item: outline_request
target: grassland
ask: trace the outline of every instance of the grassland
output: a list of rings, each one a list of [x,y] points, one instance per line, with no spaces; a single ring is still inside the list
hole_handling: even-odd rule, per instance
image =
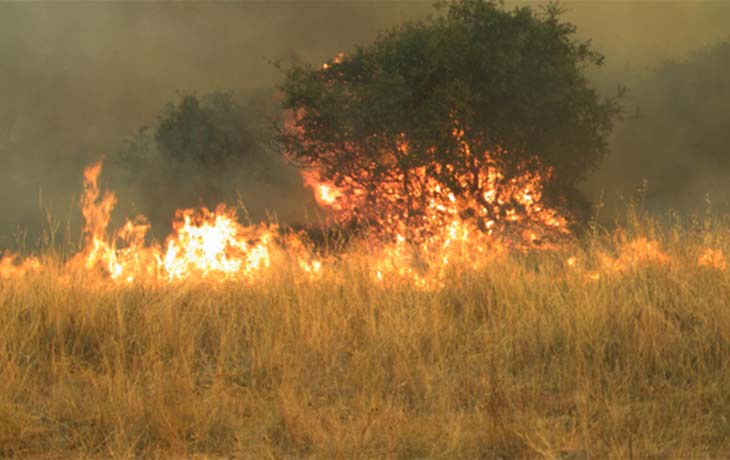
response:
[[[567,266],[561,254],[515,254],[477,271],[455,271],[442,290],[424,291],[404,285],[384,286],[376,282],[357,259],[341,263],[320,280],[304,280],[287,267],[280,267],[253,283],[227,282],[117,285],[87,273],[68,273],[50,253],[39,271],[0,281],[0,458],[30,458],[333,458],[723,458],[730,452],[730,278],[728,271],[696,266],[694,246],[708,242],[727,250],[730,240],[722,229],[711,229],[696,237],[667,230],[655,236],[672,262],[640,264],[592,278]],[[611,237],[601,236],[583,242],[580,256],[589,262],[597,257],[595,247],[613,251]]]

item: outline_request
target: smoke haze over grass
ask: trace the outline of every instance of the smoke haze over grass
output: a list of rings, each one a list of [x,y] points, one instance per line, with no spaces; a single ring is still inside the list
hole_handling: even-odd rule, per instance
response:
[[[112,156],[124,148],[123,141],[145,125],[153,126],[164,105],[176,98],[177,91],[205,94],[215,91],[233,91],[245,99],[256,93],[275,99],[274,86],[282,79],[272,62],[298,60],[315,64],[357,44],[372,41],[380,30],[409,19],[423,17],[433,11],[430,2],[361,3],[337,2],[279,2],[275,3],[203,4],[41,3],[0,5],[0,55],[3,63],[0,75],[0,153],[3,162],[0,171],[0,248],[14,247],[14,234],[18,225],[28,228],[31,240],[37,236],[41,214],[38,208],[39,193],[56,214],[66,216],[79,193],[81,167],[103,155]],[[592,77],[598,87],[610,95],[620,83],[628,86],[636,105],[646,104],[644,88],[651,86],[649,71],[668,59],[682,60],[693,50],[729,37],[730,5],[717,2],[642,3],[638,2],[565,2],[567,19],[577,24],[579,37],[592,38],[596,48],[606,54],[606,67]],[[583,186],[593,199],[604,189],[609,197],[640,185],[636,181],[651,174],[632,163],[637,149],[627,140],[635,121],[629,117],[617,127],[612,150],[601,169]],[[303,220],[303,212],[294,212],[312,201],[308,191],[292,180],[284,188],[277,184],[241,184],[242,197],[260,218],[266,209],[281,213],[283,221]],[[149,208],[154,199],[130,192],[127,196],[117,187],[121,204],[131,210]],[[262,112],[273,116],[274,99]],[[637,164],[651,169],[652,160]],[[702,188],[701,178],[692,188]],[[235,181],[235,170],[227,171]],[[276,209],[285,203],[288,209]]]

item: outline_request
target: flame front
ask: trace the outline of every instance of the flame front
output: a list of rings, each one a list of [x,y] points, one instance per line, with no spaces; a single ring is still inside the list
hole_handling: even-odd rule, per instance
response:
[[[126,223],[109,237],[107,229],[116,199],[112,193],[100,194],[97,181],[102,166],[98,163],[91,166],[84,171],[84,194],[82,200],[82,212],[85,219],[84,232],[86,247],[69,262],[76,266],[81,265],[87,269],[100,269],[116,281],[132,282],[141,278],[173,281],[196,278],[226,279],[231,278],[250,278],[269,268],[277,227],[273,225],[244,226],[237,221],[235,211],[220,205],[213,213],[206,208],[178,210],[173,221],[173,231],[162,246],[145,243],[149,225],[144,217],[140,216]]]
[[[724,253],[721,249],[707,248],[703,248],[698,258],[698,266],[721,271],[726,269],[726,261]]]
[[[569,234],[566,219],[542,202],[543,181],[551,174],[550,168],[543,168],[535,158],[518,165],[518,173],[508,178],[501,167],[507,152],[502,150],[474,154],[457,125],[452,134],[459,143],[466,165],[442,165],[435,161],[431,164],[411,168],[406,172],[393,172],[389,179],[373,184],[364,177],[358,180],[345,176],[339,177],[338,184],[322,179],[321,170],[308,170],[302,173],[303,182],[312,189],[319,205],[332,211],[336,223],[356,222],[363,219],[370,221],[376,230],[362,250],[371,255],[373,277],[380,282],[396,282],[407,281],[424,288],[439,288],[454,270],[478,270],[510,250],[555,249]],[[407,139],[402,135],[397,146],[398,156],[408,157],[410,148]],[[455,180],[449,187],[438,178],[447,175]],[[462,190],[458,197],[453,193],[454,188]],[[369,183],[373,189],[364,188]]]
[[[322,180],[316,172],[311,170],[306,170],[301,174],[304,185],[312,189],[313,190],[315,199],[320,206],[336,210],[341,210],[340,201],[344,199],[341,190],[333,184]]]
[[[365,266],[374,282],[384,286],[403,284],[426,290],[440,289],[462,273],[483,269],[504,259],[509,253],[535,250],[565,253],[565,268],[589,281],[609,276],[623,276],[638,267],[653,266],[664,269],[681,268],[683,263],[662,249],[658,241],[641,237],[630,239],[617,231],[612,250],[596,249],[590,254],[570,254],[576,247],[568,240],[560,241],[559,236],[568,236],[565,219],[541,203],[542,179],[540,171],[525,169],[522,175],[506,180],[484,154],[484,166],[474,178],[481,184],[479,196],[470,195],[458,197],[420,170],[413,175],[425,185],[423,194],[416,196],[424,205],[416,215],[393,214],[381,216],[382,229],[352,243],[342,254],[319,257],[299,234],[282,232],[276,225],[243,225],[236,219],[236,210],[220,205],[213,211],[203,208],[178,210],[173,221],[173,231],[161,245],[147,242],[149,224],[143,215],[127,221],[117,231],[108,231],[116,198],[112,193],[100,190],[98,184],[102,163],[93,164],[84,171],[82,203],[84,248],[67,262],[67,267],[100,274],[115,283],[152,282],[178,282],[192,280],[244,280],[256,282],[285,260],[292,261],[302,280],[319,280],[326,277],[337,282],[347,282],[336,269],[338,264],[354,259]],[[334,210],[336,217],[347,216],[361,204],[365,192],[346,182],[339,186],[320,182],[315,171],[304,179],[320,195],[317,202]],[[13,254],[0,257],[0,279],[21,276],[43,269],[44,261],[36,257],[21,258]],[[698,247],[693,265],[716,271],[725,271],[727,262],[720,248]],[[404,200],[395,188],[383,187],[385,200]]]
[[[408,241],[423,242],[445,232],[442,239],[452,241],[457,234],[488,240],[491,246],[497,241],[505,246],[526,248],[540,246],[568,235],[567,220],[556,210],[545,205],[542,198],[543,183],[552,173],[550,168],[542,167],[536,157],[517,166],[517,173],[507,177],[501,166],[508,152],[500,150],[475,154],[463,137],[464,132],[456,126],[453,131],[454,138],[459,142],[465,164],[455,165],[451,164],[443,165],[434,160],[431,164],[409,168],[407,172],[394,170],[388,178],[372,185],[365,176],[356,180],[348,176],[340,176],[337,184],[322,179],[323,174],[316,170],[308,170],[302,173],[303,182],[314,191],[317,202],[322,206],[333,211],[339,222],[370,218],[386,236],[404,235]],[[409,156],[409,143],[402,135],[396,150],[401,157]],[[448,176],[452,185],[447,185],[440,177]],[[453,189],[462,191],[457,197]],[[368,190],[363,184],[371,184]]]
[[[244,227],[235,220],[235,213],[220,205],[214,213],[205,208],[194,210],[190,209],[179,211],[173,226],[175,230],[173,235],[167,240],[165,253],[162,257],[162,270],[169,279],[183,279],[194,274],[201,276],[213,275],[226,277],[249,276],[270,266],[271,262],[269,253],[272,237],[275,227]]]

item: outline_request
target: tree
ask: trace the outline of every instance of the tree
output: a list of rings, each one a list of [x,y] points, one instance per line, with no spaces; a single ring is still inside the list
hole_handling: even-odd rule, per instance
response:
[[[321,178],[343,188],[349,196],[358,196],[357,213],[369,220],[393,213],[413,219],[423,213],[433,188],[444,188],[458,198],[469,197],[459,213],[477,216],[481,225],[516,213],[527,205],[509,192],[495,199],[486,188],[508,187],[527,172],[542,173],[545,197],[551,204],[574,209],[581,198],[575,186],[606,152],[606,137],[619,110],[615,100],[601,99],[589,84],[583,70],[589,66],[600,66],[604,58],[589,45],[574,38],[575,26],[560,20],[561,9],[553,5],[537,11],[525,6],[507,12],[499,2],[483,0],[460,0],[447,4],[443,13],[423,21],[407,23],[380,36],[375,42],[338,56],[321,67],[297,64],[286,70],[283,106],[294,115],[278,132],[287,156],[300,167],[314,169]]]
[[[200,99],[193,95],[183,94],[177,104],[171,102],[159,118],[155,136],[156,143],[162,154],[172,159],[191,162],[197,166],[221,169],[229,160],[254,159],[259,152],[261,143],[251,125],[250,115],[231,94],[218,92],[207,95]]]
[[[127,138],[119,150],[105,160],[105,179],[111,181],[113,188],[123,196],[120,206],[128,205],[129,209],[122,209],[128,214],[141,213],[148,216],[156,229],[168,225],[175,209],[203,205],[213,208],[221,202],[231,203],[240,198],[244,199],[248,210],[255,219],[263,219],[274,205],[277,210],[285,206],[275,206],[272,202],[282,202],[292,207],[283,209],[282,216],[294,214],[289,191],[302,187],[299,175],[270,147],[273,131],[268,118],[274,104],[271,89],[263,89],[235,95],[229,92],[199,96],[183,94],[163,107],[155,122],[148,126],[143,126]]]

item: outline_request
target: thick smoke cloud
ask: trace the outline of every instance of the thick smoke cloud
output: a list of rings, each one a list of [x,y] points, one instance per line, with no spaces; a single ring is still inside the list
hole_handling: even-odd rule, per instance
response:
[[[203,95],[215,91],[233,91],[243,98],[269,98],[256,109],[265,114],[276,106],[274,87],[282,77],[272,62],[298,60],[315,63],[375,38],[380,30],[409,19],[424,17],[433,11],[430,3],[273,2],[224,4],[54,3],[0,4],[0,100],[4,101],[0,116],[0,248],[14,248],[18,225],[28,229],[30,246],[38,238],[41,219],[38,197],[58,217],[79,216],[72,207],[80,192],[80,172],[85,164],[104,155],[110,157],[124,149],[124,141],[145,125],[153,125],[165,104],[176,99],[178,91]],[[593,39],[594,46],[606,54],[607,67],[591,76],[604,93],[611,94],[620,83],[629,87],[632,97],[628,102],[641,106],[644,88],[651,87],[652,70],[668,59],[683,60],[691,51],[729,36],[730,3],[635,3],[602,1],[566,3],[566,18],[577,24],[579,36]],[[238,187],[254,218],[264,217],[266,209],[276,211],[284,222],[302,221],[311,196],[285,173],[282,182],[243,183]],[[584,187],[593,198],[603,189],[608,196],[634,187],[642,175],[626,137],[631,136],[632,117],[618,124],[611,154]],[[131,183],[119,183],[120,213],[153,209],[159,197],[150,200]],[[228,181],[235,181],[236,171],[228,171]],[[180,195],[171,190],[170,199]]]

